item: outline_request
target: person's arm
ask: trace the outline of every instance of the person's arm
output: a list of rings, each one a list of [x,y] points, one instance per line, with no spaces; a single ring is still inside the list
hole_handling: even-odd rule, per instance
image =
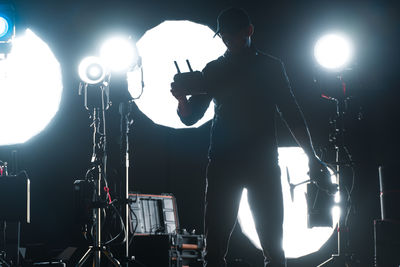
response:
[[[280,61],[278,61],[279,74],[278,75],[279,82],[277,102],[277,110],[282,119],[291,133],[297,144],[301,146],[310,159],[316,156],[311,137],[305,118],[301,109],[296,100],[290,85],[283,63]]]
[[[317,181],[320,186],[330,190],[334,189],[329,179],[330,175],[325,163],[322,162],[317,156],[314,149],[310,132],[303,113],[295,98],[283,64],[280,60],[279,63],[280,73],[278,74],[279,80],[279,92],[277,102],[277,109],[282,119],[291,133],[298,145],[302,147],[309,159],[310,177],[312,180]]]

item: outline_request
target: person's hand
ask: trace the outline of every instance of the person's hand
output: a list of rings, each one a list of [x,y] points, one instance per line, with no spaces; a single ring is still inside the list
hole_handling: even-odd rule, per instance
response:
[[[179,73],[174,76],[173,80],[175,80],[171,84],[171,92],[175,98],[179,99],[183,99],[183,96],[191,95],[206,94],[204,82],[203,75],[200,71],[195,71],[193,72],[189,72]]]
[[[172,82],[171,85],[171,89],[170,91],[175,98],[180,102],[186,100],[186,90],[182,85],[181,83],[177,82]]]
[[[187,91],[183,85],[182,87],[182,83],[175,81],[171,84],[171,90],[170,90],[172,94],[178,101],[178,113],[179,113],[181,117],[185,117],[190,116],[191,112],[191,109],[189,105],[188,106],[188,101],[186,95],[187,95]]]
[[[328,169],[327,165],[316,157],[312,157],[309,161],[309,175],[312,182],[313,182],[321,189],[328,192],[330,194],[334,194],[337,190],[337,185],[332,183],[331,180],[331,174]]]

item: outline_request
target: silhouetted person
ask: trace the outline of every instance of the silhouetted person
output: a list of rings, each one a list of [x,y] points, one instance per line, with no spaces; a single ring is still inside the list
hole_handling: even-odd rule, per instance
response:
[[[218,26],[217,33],[222,39],[227,48],[224,55],[206,65],[201,74],[201,78],[192,87],[202,87],[204,93],[185,97],[192,94],[187,82],[182,82],[178,73],[171,85],[171,91],[178,101],[178,114],[183,124],[190,125],[195,123],[203,116],[212,100],[215,105],[215,113],[212,123],[207,179],[205,206],[206,267],[219,267],[226,266],[225,258],[231,233],[236,223],[240,199],[244,186],[248,191],[248,199],[264,254],[266,266],[277,267],[286,266],[282,242],[283,204],[274,119],[276,112],[286,119],[286,123],[295,139],[308,155],[311,175],[318,173],[323,166],[315,154],[309,133],[302,114],[291,91],[283,65],[279,59],[262,53],[252,46],[251,39],[254,29],[246,12],[237,8],[230,8],[221,12],[217,20]]]

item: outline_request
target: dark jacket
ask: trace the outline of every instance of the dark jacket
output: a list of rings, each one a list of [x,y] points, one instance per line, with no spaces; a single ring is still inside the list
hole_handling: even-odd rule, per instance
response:
[[[258,157],[263,155],[276,157],[277,150],[274,119],[277,108],[285,103],[284,98],[292,96],[285,71],[282,62],[277,58],[263,54],[252,47],[239,55],[233,55],[227,52],[222,56],[206,65],[202,72],[206,94],[191,96],[188,101],[192,112],[190,116],[184,117],[180,116],[181,121],[188,126],[197,122],[204,114],[213,99],[215,109],[215,113],[212,124],[209,154],[209,159],[233,159]]]

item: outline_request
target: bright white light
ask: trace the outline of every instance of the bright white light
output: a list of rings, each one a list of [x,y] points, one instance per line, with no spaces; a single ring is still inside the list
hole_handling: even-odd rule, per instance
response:
[[[344,37],[340,35],[332,34],[328,34],[319,39],[316,44],[314,48],[314,55],[318,63],[324,67],[330,69],[338,69],[346,66],[346,64],[350,61],[352,54],[352,47],[349,41]]]
[[[103,68],[102,70],[101,66],[97,65],[92,65],[88,70],[88,76],[93,77],[101,77],[101,76],[103,72]]]
[[[336,203],[340,203],[340,193],[338,192],[336,192],[334,196],[334,202]]]
[[[44,129],[55,115],[58,110],[62,92],[62,82],[60,65],[47,45],[38,37],[33,32],[28,29],[23,36],[18,37],[14,40],[12,52],[8,55],[7,59],[0,61],[0,108],[1,120],[0,145],[23,143]]]
[[[143,95],[136,103],[141,111],[157,124],[175,128],[185,128],[186,126],[180,122],[176,112],[177,104],[177,100],[170,94],[170,85],[177,71],[174,64],[174,59],[178,62],[181,72],[189,72],[189,70],[185,62],[188,58],[193,70],[202,70],[208,62],[217,58],[224,53],[226,49],[223,43],[219,37],[213,38],[214,32],[206,26],[188,21],[165,21],[156,27],[146,32],[142,38],[138,41],[137,46],[143,61],[144,77],[144,82],[145,86]],[[213,114],[213,105],[212,103],[203,118],[192,127],[198,127],[212,118]],[[130,91],[132,95],[136,95],[140,84],[136,79],[128,79]]]
[[[80,64],[78,69],[79,75],[82,81],[89,84],[96,84],[100,82],[105,78],[106,72],[103,62],[97,57],[90,56],[83,59]]]
[[[9,27],[8,22],[4,17],[0,17],[0,38],[6,35],[8,31]]]
[[[100,56],[103,61],[110,70],[114,72],[119,72],[126,71],[132,66],[136,63],[137,53],[135,49],[135,46],[132,40],[126,37],[113,37],[105,42],[102,46],[100,52]]]
[[[307,205],[305,197],[306,187],[306,183],[297,187],[294,192],[294,202],[291,201],[290,190],[287,180],[286,169],[288,166],[291,183],[294,184],[310,179],[307,174],[308,170],[308,158],[301,148],[295,147],[286,147],[284,148],[279,148],[279,163],[281,170],[281,179],[284,203],[284,222],[283,226],[284,230],[283,247],[287,258],[297,258],[314,252],[320,249],[323,244],[329,239],[333,232],[333,228],[329,227],[315,227],[311,229],[307,228]],[[238,219],[243,232],[253,242],[256,247],[261,248],[260,242],[256,232],[253,219],[247,199],[247,190],[243,190],[239,211]],[[338,220],[338,215],[336,209],[332,211],[333,213],[333,221],[335,226]]]

